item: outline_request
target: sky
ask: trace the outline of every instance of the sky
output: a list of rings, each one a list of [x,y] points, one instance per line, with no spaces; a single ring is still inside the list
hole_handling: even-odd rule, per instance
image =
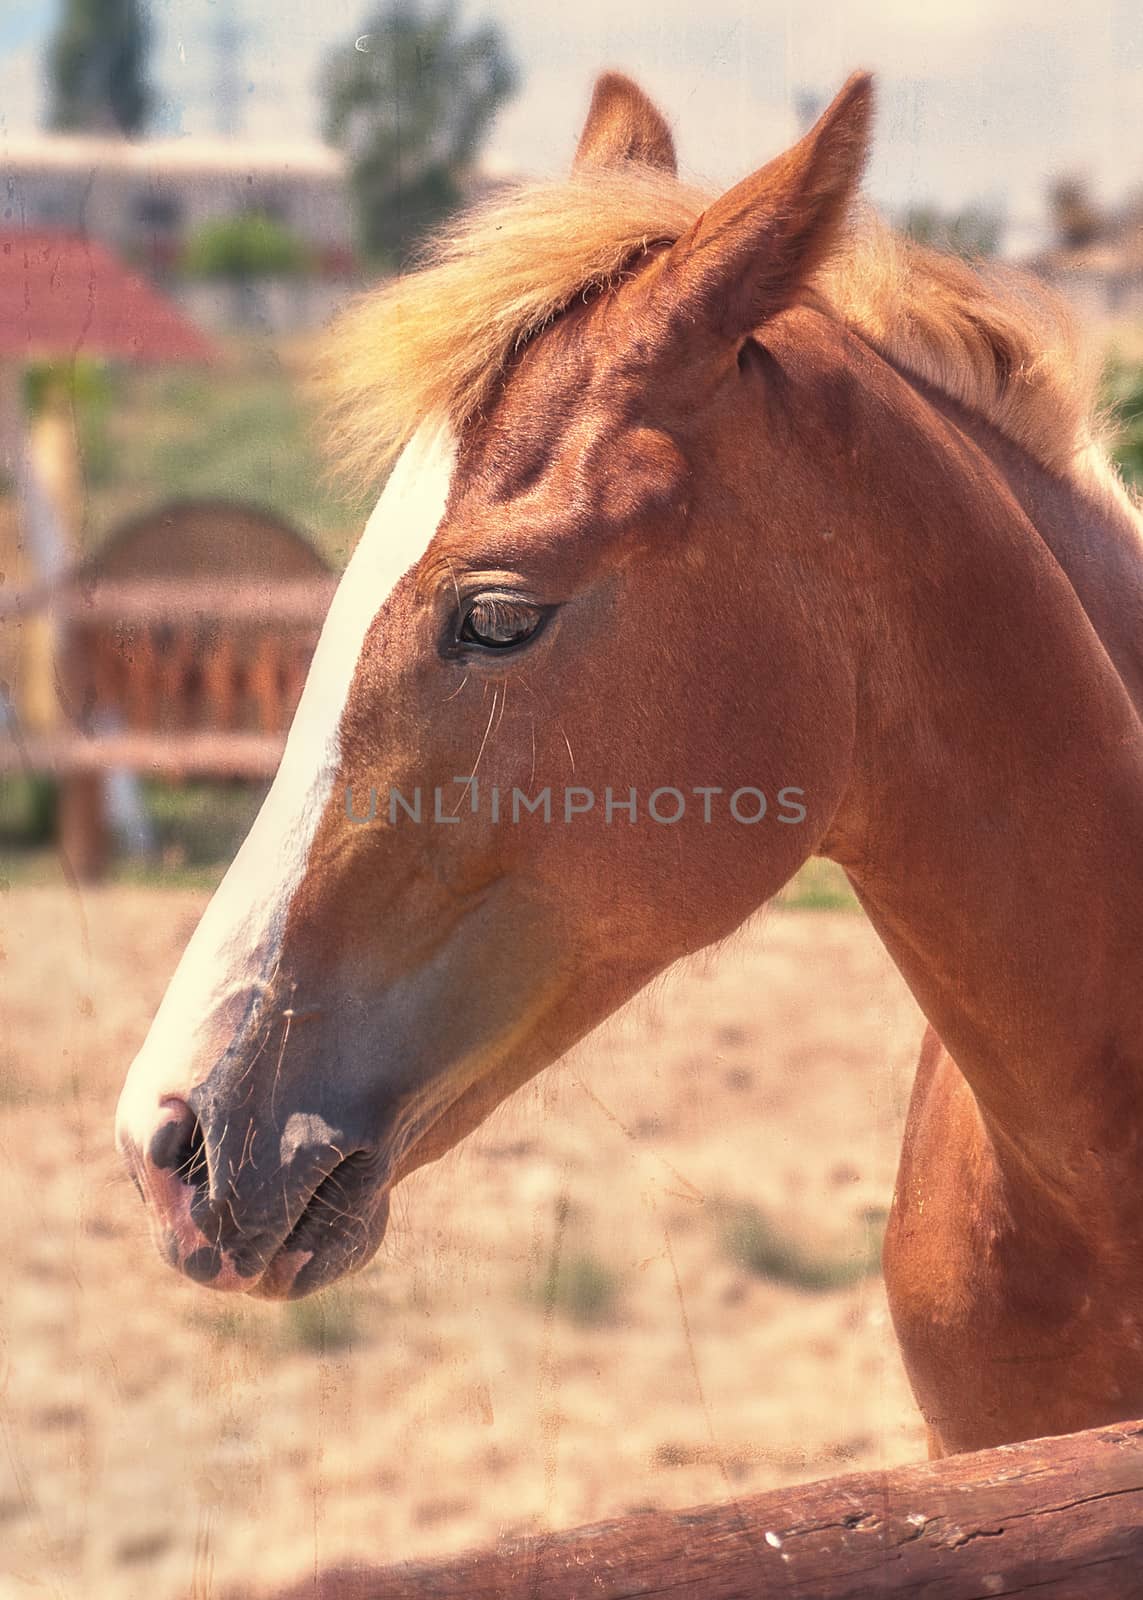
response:
[[[597,71],[610,66],[629,71],[655,97],[671,121],[687,175],[726,185],[755,168],[796,136],[799,95],[829,97],[854,67],[872,68],[879,76],[879,115],[867,188],[890,212],[930,200],[949,208],[978,203],[1007,210],[1015,239],[1033,235],[1044,219],[1044,190],[1053,173],[1082,172],[1105,201],[1143,187],[1143,4],[1134,0],[869,0],[637,0],[460,0],[465,18],[499,23],[520,69],[521,89],[497,120],[488,148],[489,164],[499,171],[551,174],[567,166]],[[298,139],[318,133],[317,74],[327,49],[367,31],[370,4],[354,0],[154,0],[161,131],[191,135],[215,132],[218,22],[232,17],[245,37],[235,63],[244,132],[257,137]],[[41,55],[58,15],[58,0],[0,0],[0,136],[35,128],[42,100]]]

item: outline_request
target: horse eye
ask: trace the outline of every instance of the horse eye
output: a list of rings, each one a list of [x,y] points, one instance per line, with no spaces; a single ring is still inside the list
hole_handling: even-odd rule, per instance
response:
[[[508,596],[485,594],[474,597],[462,616],[457,636],[460,642],[496,650],[508,650],[524,644],[537,633],[545,617],[545,611],[539,607]]]

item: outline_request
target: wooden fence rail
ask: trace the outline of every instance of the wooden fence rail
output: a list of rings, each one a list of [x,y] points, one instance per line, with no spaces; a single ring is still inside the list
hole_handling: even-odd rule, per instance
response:
[[[337,584],[336,575],[287,581],[270,577],[260,581],[248,578],[228,581],[166,578],[162,579],[90,580],[72,577],[57,585],[10,586],[0,591],[0,621],[13,620],[47,610],[62,618],[78,621],[133,622],[180,621],[202,615],[213,620],[237,620],[256,625],[272,622],[313,622],[321,624]]]
[[[309,1576],[274,1600],[632,1600],[638,1596],[680,1600],[870,1600],[906,1596],[924,1600],[986,1600],[995,1596],[1030,1595],[1036,1600],[1139,1600],[1143,1595],[1143,1421],[873,1473],[854,1474],[684,1512],[654,1512],[503,1544],[497,1549],[430,1564],[339,1570]],[[249,1600],[268,1591],[253,1586],[226,1600]]]
[[[286,743],[284,734],[217,733],[209,732],[113,734],[92,739],[75,733],[18,738],[0,738],[0,775],[13,772],[64,773],[98,773],[119,768],[143,773],[181,776],[218,775],[251,779],[273,778]]]

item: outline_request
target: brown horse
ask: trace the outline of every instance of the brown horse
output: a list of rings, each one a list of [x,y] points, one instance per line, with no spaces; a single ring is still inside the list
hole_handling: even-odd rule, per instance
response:
[[[871,115],[871,80],[855,76],[801,143],[711,203],[677,182],[668,127],[632,83],[610,74],[598,84],[569,182],[528,188],[467,220],[424,267],[351,312],[335,342],[343,455],[371,469],[400,456],[335,598],[278,776],[264,809],[187,949],[123,1094],[118,1134],[171,1262],[198,1281],[266,1296],[306,1294],[372,1257],[400,1177],[440,1154],[672,960],[727,936],[815,853],[840,863],[929,1020],[887,1242],[886,1272],[897,1331],[935,1450],[959,1450],[1143,1413],[1143,736],[1143,555],[1139,520],[1091,440],[1089,398],[1060,312],[1028,287],[906,246],[854,211]]]

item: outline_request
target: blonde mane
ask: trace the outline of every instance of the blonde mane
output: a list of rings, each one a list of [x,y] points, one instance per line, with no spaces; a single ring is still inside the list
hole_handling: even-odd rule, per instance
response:
[[[470,212],[429,248],[419,269],[361,297],[334,323],[319,370],[337,468],[360,482],[375,482],[425,418],[448,420],[457,429],[481,411],[512,352],[582,294],[615,286],[651,243],[677,240],[696,220],[712,197],[654,168],[629,163],[623,170],[585,172],[562,182],[523,185]],[[914,245],[868,215],[859,215],[814,286],[829,309],[899,366],[973,409],[1056,473],[1080,475],[1092,458],[1095,369],[1084,364],[1070,318],[1056,296],[1018,272],[992,265],[977,267]]]

